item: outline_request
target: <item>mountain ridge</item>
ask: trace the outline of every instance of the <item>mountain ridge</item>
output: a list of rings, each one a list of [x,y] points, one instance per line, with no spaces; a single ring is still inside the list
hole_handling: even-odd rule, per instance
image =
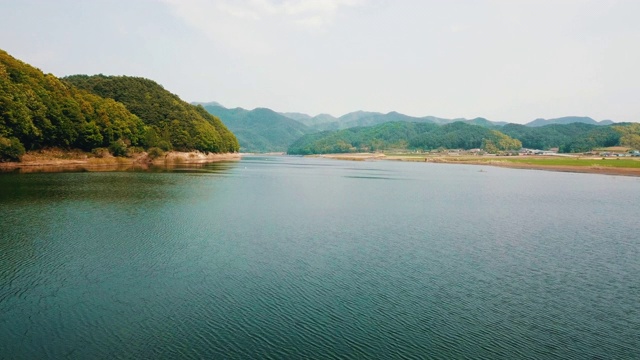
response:
[[[100,75],[71,75],[61,79],[67,83],[104,98],[112,99],[123,104],[130,111],[144,121],[147,126],[145,137],[147,143],[167,150],[171,148],[183,151],[188,151],[192,149],[216,153],[237,151],[239,147],[236,137],[219,119],[205,111],[203,107],[189,104],[154,81],[146,78],[127,76],[108,76]]]
[[[525,126],[533,127],[537,127],[555,124],[561,124],[582,123],[601,126],[614,124],[615,122],[611,120],[607,120],[597,121],[590,117],[582,116],[566,116],[564,117],[548,119],[539,118],[525,124]]]
[[[229,109],[222,106],[207,105],[203,107],[206,111],[220,119],[236,136],[240,145],[240,150],[244,152],[285,152],[288,146],[300,137],[311,131],[308,127],[300,122],[280,114],[268,108],[258,108],[251,110],[240,108]]]
[[[360,126],[367,126],[380,124],[386,122],[400,121],[419,122],[432,122],[436,124],[442,125],[455,122],[461,122],[488,127],[500,127],[509,124],[519,124],[507,121],[496,121],[481,117],[477,117],[469,119],[465,118],[446,118],[429,115],[425,116],[413,116],[404,114],[397,111],[391,111],[387,113],[358,110],[347,113],[337,117],[326,113],[322,113],[315,116],[300,112],[279,112],[272,110],[280,115],[299,122],[315,130],[321,131],[330,130],[337,130]],[[534,127],[557,124],[583,123],[602,126],[607,125],[616,124],[617,122],[607,119],[598,121],[586,116],[563,116],[549,119],[539,118],[520,125]],[[193,102],[192,104],[217,106],[228,109],[216,101],[209,102]],[[239,107],[239,109],[247,110]]]

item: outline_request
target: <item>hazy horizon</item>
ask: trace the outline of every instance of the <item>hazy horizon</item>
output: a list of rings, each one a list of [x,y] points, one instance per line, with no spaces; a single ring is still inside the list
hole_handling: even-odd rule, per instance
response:
[[[59,77],[75,74],[96,74],[138,76],[152,79],[190,103],[215,101],[229,108],[268,108],[281,112],[299,112],[313,116],[324,113],[337,117],[354,111],[397,112],[416,117],[477,118],[525,124],[538,118],[548,119],[569,116],[586,116],[598,121],[640,122],[640,104],[636,99],[640,59],[640,25],[634,18],[640,11],[640,2],[607,0],[519,1],[494,0],[442,2],[438,1],[336,0],[223,0],[217,1],[193,0],[83,1],[0,0],[4,20],[0,24],[0,48],[21,60]]]

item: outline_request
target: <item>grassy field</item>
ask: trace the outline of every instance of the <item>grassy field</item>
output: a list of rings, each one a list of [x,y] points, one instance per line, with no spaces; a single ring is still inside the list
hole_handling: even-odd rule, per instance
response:
[[[503,156],[456,154],[429,154],[388,152],[386,153],[332,154],[316,155],[318,157],[357,161],[383,160],[454,164],[482,165],[526,169],[587,173],[633,176],[640,176],[640,157],[607,157],[607,158],[588,156]]]
[[[537,158],[517,157],[510,158],[506,157],[504,158],[496,158],[500,161],[506,161],[514,163],[517,163],[546,166],[587,166],[592,167],[596,166],[601,167],[632,168],[640,168],[640,160],[629,158],[608,158],[604,159],[588,158],[558,157]]]
[[[525,165],[545,167],[579,167],[600,168],[604,167],[613,168],[621,168],[640,169],[640,158],[634,158],[626,157],[622,158],[614,157],[605,158],[597,157],[589,157],[569,156],[565,157],[555,156],[483,156],[461,155],[445,155],[386,153],[387,159],[392,160],[427,162],[458,163],[498,165],[504,165],[511,164],[515,166],[520,165]]]

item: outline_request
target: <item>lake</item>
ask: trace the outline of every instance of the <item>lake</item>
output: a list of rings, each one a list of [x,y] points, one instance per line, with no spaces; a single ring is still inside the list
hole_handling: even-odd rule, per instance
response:
[[[340,358],[418,359],[489,358],[640,359],[640,178],[443,164],[388,162],[353,162],[313,158],[253,156],[237,162],[145,172],[111,172],[0,174],[0,359],[85,358],[223,358],[227,359]]]

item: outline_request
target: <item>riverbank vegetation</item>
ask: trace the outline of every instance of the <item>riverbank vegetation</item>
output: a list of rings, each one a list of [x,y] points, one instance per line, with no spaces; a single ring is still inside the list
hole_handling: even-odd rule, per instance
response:
[[[635,168],[640,169],[640,161],[632,158],[621,159],[619,158],[611,158],[607,159],[603,158],[585,157],[560,157],[544,156],[540,157],[528,156],[504,157],[486,156],[466,156],[456,157],[450,156],[444,157],[413,157],[413,161],[439,162],[450,163],[487,164],[487,165],[498,164],[526,165],[543,166],[565,166],[590,167]],[[408,158],[397,154],[395,158],[407,160]]]
[[[546,150],[555,148],[562,153],[577,153],[588,152],[594,149],[615,146],[625,146],[636,150],[640,148],[640,123],[624,123],[612,125],[596,125],[577,123],[561,125],[555,124],[538,127],[531,127],[515,124],[509,124],[502,126],[488,127],[459,122],[442,125],[426,123],[393,122],[370,127],[359,127],[335,131],[327,131],[303,136],[291,145],[288,150],[289,154],[305,155],[313,154],[349,153],[376,151],[391,151],[395,150],[420,152],[447,149],[461,149],[465,150],[476,149],[493,154],[512,151],[523,148]]]

